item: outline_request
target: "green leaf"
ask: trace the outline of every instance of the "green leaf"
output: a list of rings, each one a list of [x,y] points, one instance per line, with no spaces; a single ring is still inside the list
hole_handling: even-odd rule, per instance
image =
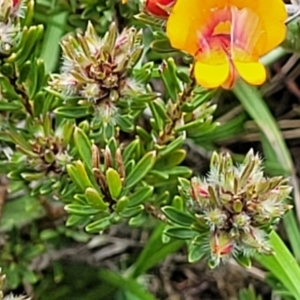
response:
[[[152,27],[159,29],[163,28],[165,20],[158,18],[154,18],[148,14],[142,12],[134,16],[135,19],[141,22],[141,24],[145,25],[146,24],[150,25]]]
[[[91,143],[89,139],[83,130],[78,127],[75,127],[74,132],[74,140],[76,148],[80,156],[80,157],[86,165],[87,167],[91,167],[92,165],[92,153],[91,149],[92,147]]]
[[[5,270],[6,280],[10,288],[15,289],[20,284],[21,280],[21,278],[19,272],[19,268],[16,263],[11,263],[7,269]]]
[[[134,263],[127,271],[126,274],[132,278],[137,278],[151,268],[158,264],[161,260],[165,259],[169,254],[175,253],[184,245],[184,241],[180,241],[178,240],[170,242],[166,244],[162,242],[162,236],[165,228],[165,224],[159,224],[152,233],[150,238]]]
[[[115,212],[120,213],[128,206],[129,201],[128,197],[124,196],[119,199],[118,200],[115,206]]]
[[[171,206],[166,206],[162,208],[163,213],[165,214],[168,219],[177,224],[188,227],[192,225],[193,224],[195,220],[192,215],[189,214],[178,210],[175,208]]]
[[[238,255],[240,256],[235,256],[234,258],[238,264],[242,266],[244,268],[251,268],[252,264],[251,258],[243,255]]]
[[[162,120],[164,124],[169,118],[166,112],[166,108],[164,103],[161,99],[160,101],[156,100],[151,102],[155,108],[155,110],[159,116],[161,120]]]
[[[272,248],[276,254],[267,256],[259,255],[255,256],[255,259],[262,265],[270,271],[292,294],[296,299],[300,299],[300,268],[297,262],[284,243],[274,230],[270,234],[270,243]]]
[[[197,244],[198,245],[194,245],[191,241],[188,246],[188,261],[189,263],[193,263],[197,262],[202,259],[205,255],[206,254],[203,248]]]
[[[169,236],[169,237],[181,240],[189,240],[194,238],[197,233],[191,229],[184,227],[171,227],[166,229],[163,233]]]
[[[178,95],[182,90],[182,87],[180,81],[177,76],[177,68],[175,62],[173,58],[168,58],[167,61],[164,61],[161,66],[161,77],[165,85],[167,92],[170,97],[174,102],[177,101]]]
[[[60,232],[57,231],[52,229],[47,229],[43,230],[40,234],[40,238],[44,241],[48,241],[52,239],[58,238],[60,236]]]
[[[151,151],[144,155],[144,157],[134,166],[132,170],[128,175],[125,182],[126,184],[126,188],[128,189],[132,187],[136,184],[141,180],[142,180],[145,175],[151,170],[155,162],[156,158],[156,153],[155,151]]]
[[[82,191],[83,192],[85,192],[85,189],[89,187],[93,187],[93,186],[88,176],[84,166],[82,162],[81,161],[77,161],[73,164],[71,164],[67,165],[67,171],[72,180]]]
[[[146,142],[151,143],[153,139],[151,135],[152,134],[150,134],[143,128],[139,126],[136,126],[136,131],[137,133],[141,138],[143,140]]]
[[[26,181],[33,181],[38,180],[44,177],[45,175],[45,173],[39,173],[27,172],[23,172],[19,174],[21,175],[20,176]]]
[[[126,208],[121,214],[124,218],[130,218],[137,215],[143,211],[144,210],[144,206],[142,205],[138,205],[130,208]]]
[[[75,215],[69,215],[67,220],[66,222],[66,226],[69,227],[76,226],[83,223],[86,219],[81,216]]]
[[[55,14],[49,14],[48,17],[49,18],[47,24],[46,31],[44,36],[42,48],[40,56],[45,62],[46,69],[46,73],[55,71],[55,69],[59,60],[60,49],[59,44],[60,46],[60,40],[65,30],[65,26],[67,21],[68,13],[67,11],[59,11]]]
[[[96,189],[89,187],[85,190],[85,196],[88,203],[92,206],[100,210],[105,210],[109,207],[108,203],[104,202],[103,198],[102,197]]]
[[[179,136],[169,144],[165,146],[161,147],[156,145],[156,146],[159,151],[159,155],[160,157],[164,157],[168,155],[179,148],[181,148],[185,139],[183,136]]]
[[[182,211],[184,208],[185,207],[183,198],[181,196],[175,195],[172,202],[172,207],[174,207],[178,210]]]
[[[137,150],[138,152],[138,147],[139,147],[141,142],[139,138],[134,139],[129,145],[127,145],[123,153],[123,160],[125,164],[132,159],[134,159],[136,156]]]
[[[21,108],[23,108],[21,103],[17,101],[8,102],[4,101],[0,101],[0,111],[19,111],[23,109]]]
[[[145,225],[148,220],[148,215],[144,212],[143,212],[139,214],[131,218],[130,217],[129,224],[130,226],[135,227],[141,227]]]
[[[115,117],[117,125],[121,128],[122,131],[127,132],[132,132],[134,129],[134,124],[131,119],[130,116],[118,115],[117,114],[116,119]]]
[[[23,28],[23,32],[22,37],[20,44],[23,47],[19,47],[18,51],[17,52],[12,54],[8,59],[7,57],[7,62],[16,62],[17,65],[20,66],[24,64],[26,60],[27,60],[32,56],[35,51],[33,51],[36,44],[43,36],[43,25],[39,24],[41,25],[27,27]]]
[[[27,154],[31,157],[38,157],[38,155],[32,152],[32,148],[31,146],[25,138],[20,134],[12,130],[8,130],[4,132],[4,135],[7,135],[15,145],[20,147],[20,150],[29,151],[25,154]]]
[[[23,280],[24,280],[29,283],[34,284],[38,281],[38,278],[36,274],[31,270],[27,268],[22,268],[21,274],[22,272]]]
[[[239,291],[239,300],[261,300],[263,299],[259,296],[256,296],[255,290],[254,290],[253,286],[250,286],[249,289],[243,289]],[[277,294],[276,292],[275,294]]]
[[[69,204],[64,207],[67,212],[75,215],[82,216],[91,216],[99,213],[99,210],[92,207],[88,205],[70,204]]]
[[[149,106],[149,107],[151,111],[153,118],[153,124],[152,124],[155,130],[162,131],[164,126],[164,122],[159,113],[157,110],[157,108],[152,101],[151,103],[150,101]]]
[[[158,98],[160,94],[152,92],[150,93],[145,93],[139,94],[132,96],[132,97],[131,101],[145,104],[153,101]]]
[[[262,98],[257,88],[250,86],[246,83],[240,80],[236,84],[233,90],[245,109],[251,116],[254,119],[261,130],[267,137],[271,145],[275,145],[274,150],[276,154],[278,160],[286,170],[288,170],[291,175],[293,172],[293,166],[291,156],[286,145],[278,127],[276,122],[272,116],[266,104]]]
[[[20,228],[25,225],[31,223],[35,220],[41,218],[46,214],[40,203],[35,197],[24,196],[16,199],[12,199],[6,202],[3,209],[3,213],[0,222],[0,231],[6,231],[10,230],[15,227]]]
[[[159,52],[160,53],[166,53],[170,54],[176,52],[176,50],[171,46],[169,41],[166,39],[162,39],[158,40],[154,40],[151,45],[151,48],[155,51]]]
[[[147,200],[149,200],[153,193],[154,189],[152,186],[146,186],[140,188],[128,197],[129,199],[128,207],[133,207],[140,204],[144,203]]]
[[[165,170],[172,167],[179,165],[185,159],[186,155],[186,151],[183,149],[177,149],[173,151],[168,155],[163,157],[161,157],[159,158],[156,163],[154,167],[156,169],[163,169]]]
[[[111,225],[110,218],[111,217],[106,217],[91,223],[85,227],[86,231],[89,233],[93,233],[100,232],[106,229]]]
[[[176,176],[181,177],[179,176],[186,177],[190,177],[192,175],[192,171],[189,167],[181,166],[175,166],[175,167],[168,169],[164,171],[162,171],[170,176]]]
[[[84,105],[80,106],[76,106],[78,107],[70,106],[65,106],[59,107],[54,110],[54,113],[59,116],[66,118],[70,118],[75,119],[82,118],[86,117],[90,115],[89,108],[90,110],[90,105]]]
[[[299,39],[300,33],[300,27],[299,20],[297,17],[297,19],[289,24],[288,24],[287,28],[287,32],[286,37],[284,41],[281,46],[285,49],[291,52],[298,53],[300,52],[300,37]]]
[[[126,278],[120,274],[119,273],[108,270],[102,270],[101,269],[100,274],[101,279],[123,291],[128,291],[138,298],[136,299],[143,300],[156,300],[153,296],[138,284],[137,281],[130,278]]]
[[[122,190],[122,182],[119,173],[115,170],[111,168],[108,168],[106,172],[106,177],[109,190],[110,194],[113,199],[117,199],[119,196]]]

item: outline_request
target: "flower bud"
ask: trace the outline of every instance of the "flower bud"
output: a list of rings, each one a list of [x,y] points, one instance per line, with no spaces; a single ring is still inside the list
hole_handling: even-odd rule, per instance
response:
[[[220,258],[228,256],[231,254],[234,246],[234,244],[232,240],[228,234],[224,232],[220,232],[219,234],[215,234],[211,237],[210,242],[210,246],[212,255],[218,258]]]
[[[146,11],[151,14],[158,17],[168,17],[170,8],[172,8],[176,1],[177,0],[146,0],[145,7]]]

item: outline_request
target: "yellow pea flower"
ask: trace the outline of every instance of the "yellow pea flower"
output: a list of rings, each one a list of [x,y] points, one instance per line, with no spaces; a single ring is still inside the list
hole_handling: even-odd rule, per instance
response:
[[[277,46],[284,40],[286,33],[285,21],[287,17],[286,9],[282,0],[177,0],[167,22],[167,34],[173,47],[187,52],[195,57],[194,74],[197,81],[201,86],[208,88],[216,88],[220,86],[227,89],[232,88],[238,76],[253,85],[259,85],[265,82],[267,76],[265,68],[259,61],[259,57],[265,54]]]

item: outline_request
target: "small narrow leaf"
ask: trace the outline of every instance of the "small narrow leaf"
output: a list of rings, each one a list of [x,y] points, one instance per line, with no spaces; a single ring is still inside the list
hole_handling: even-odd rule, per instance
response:
[[[136,192],[129,196],[129,202],[128,207],[132,207],[140,204],[144,202],[150,198],[152,196],[154,188],[151,186],[146,186],[137,190]]]
[[[86,165],[87,167],[91,166],[92,160],[92,158],[91,143],[89,139],[86,135],[84,131],[78,127],[76,127],[74,131],[74,139],[75,145],[80,156],[80,157]]]
[[[128,197],[124,196],[125,197],[121,197],[118,201],[115,207],[115,212],[120,213],[125,209],[128,205],[129,200]]]
[[[205,252],[201,246],[190,243],[188,249],[188,262],[190,263],[194,263],[200,260],[205,256]]]
[[[86,231],[89,233],[94,233],[102,231],[106,229],[111,225],[109,216],[91,223],[85,227]]]
[[[252,265],[251,258],[246,256],[240,255],[235,257],[234,258],[238,264],[242,266],[244,268],[251,268]]]
[[[169,206],[166,206],[162,208],[162,210],[163,212],[169,220],[180,225],[188,227],[192,225],[195,220],[194,220],[193,216],[181,211],[180,211],[173,207]]]
[[[128,189],[135,185],[136,184],[141,180],[142,180],[145,175],[150,171],[154,164],[156,159],[156,153],[155,151],[151,151],[144,155],[144,156],[134,167],[126,179],[126,188]]]
[[[143,205],[139,205],[137,206],[125,209],[122,213],[121,215],[126,218],[130,218],[137,215],[143,211],[144,210],[144,206]]]
[[[178,239],[181,240],[189,240],[194,238],[197,233],[194,231],[185,227],[170,227],[172,228],[168,228],[163,232],[167,235],[172,238]]]
[[[99,213],[99,210],[91,207],[92,206],[85,205],[73,204],[69,204],[65,206],[65,210],[69,213],[80,216],[91,216],[96,214]]]
[[[55,114],[66,118],[70,118],[74,119],[86,117],[90,114],[89,111],[90,106],[80,106],[76,107],[72,106],[64,106],[62,107],[58,107],[58,108],[54,110]]]
[[[101,210],[106,210],[108,207],[108,203],[104,202],[103,198],[102,197],[96,189],[90,187],[85,190],[85,196],[88,203],[94,207]]]
[[[109,190],[110,194],[113,199],[117,199],[119,196],[122,190],[122,182],[119,173],[115,170],[111,168],[108,168],[106,172],[106,177]]]
[[[82,162],[80,161],[76,161],[75,163],[71,165],[72,164],[67,165],[67,170],[68,174],[71,178],[74,183],[84,192],[86,188],[90,187],[94,187],[93,186],[88,176],[84,166]]]

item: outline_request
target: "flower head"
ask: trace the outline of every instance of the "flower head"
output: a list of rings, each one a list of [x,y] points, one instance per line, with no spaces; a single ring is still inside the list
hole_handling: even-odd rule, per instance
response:
[[[195,244],[199,243],[199,247],[208,258],[210,266],[215,266],[231,257],[237,259],[242,256],[248,258],[255,253],[268,254],[272,253],[272,249],[268,242],[268,232],[291,207],[286,201],[292,189],[284,178],[280,177],[266,178],[263,173],[259,156],[254,154],[251,149],[240,166],[235,166],[229,154],[218,155],[214,153],[211,160],[211,169],[209,175],[203,179],[193,177],[188,185],[181,180],[181,194],[187,202],[187,209],[196,220],[192,227],[199,232],[191,242]]]
[[[187,52],[195,57],[194,75],[198,83],[207,88],[215,88],[221,86],[225,88],[231,88],[239,76],[250,84],[257,85],[262,84],[266,79],[266,69],[259,61],[259,57],[263,55],[280,44],[285,37],[286,31],[285,21],[287,16],[284,4],[282,0],[192,0],[177,0],[173,8],[167,23],[167,34],[173,47]]]
[[[138,83],[134,84],[136,79],[131,78],[131,70],[140,58],[142,53],[141,40],[141,32],[137,31],[133,28],[125,29],[122,33],[118,34],[116,25],[112,24],[108,33],[102,38],[99,37],[91,23],[89,23],[86,32],[83,34],[78,33],[76,37],[69,35],[62,41],[63,63],[61,73],[52,75],[50,85],[53,89],[71,97],[78,97],[85,101],[94,105],[95,111],[106,116],[112,116],[116,111],[116,105],[119,99],[140,90]]]

